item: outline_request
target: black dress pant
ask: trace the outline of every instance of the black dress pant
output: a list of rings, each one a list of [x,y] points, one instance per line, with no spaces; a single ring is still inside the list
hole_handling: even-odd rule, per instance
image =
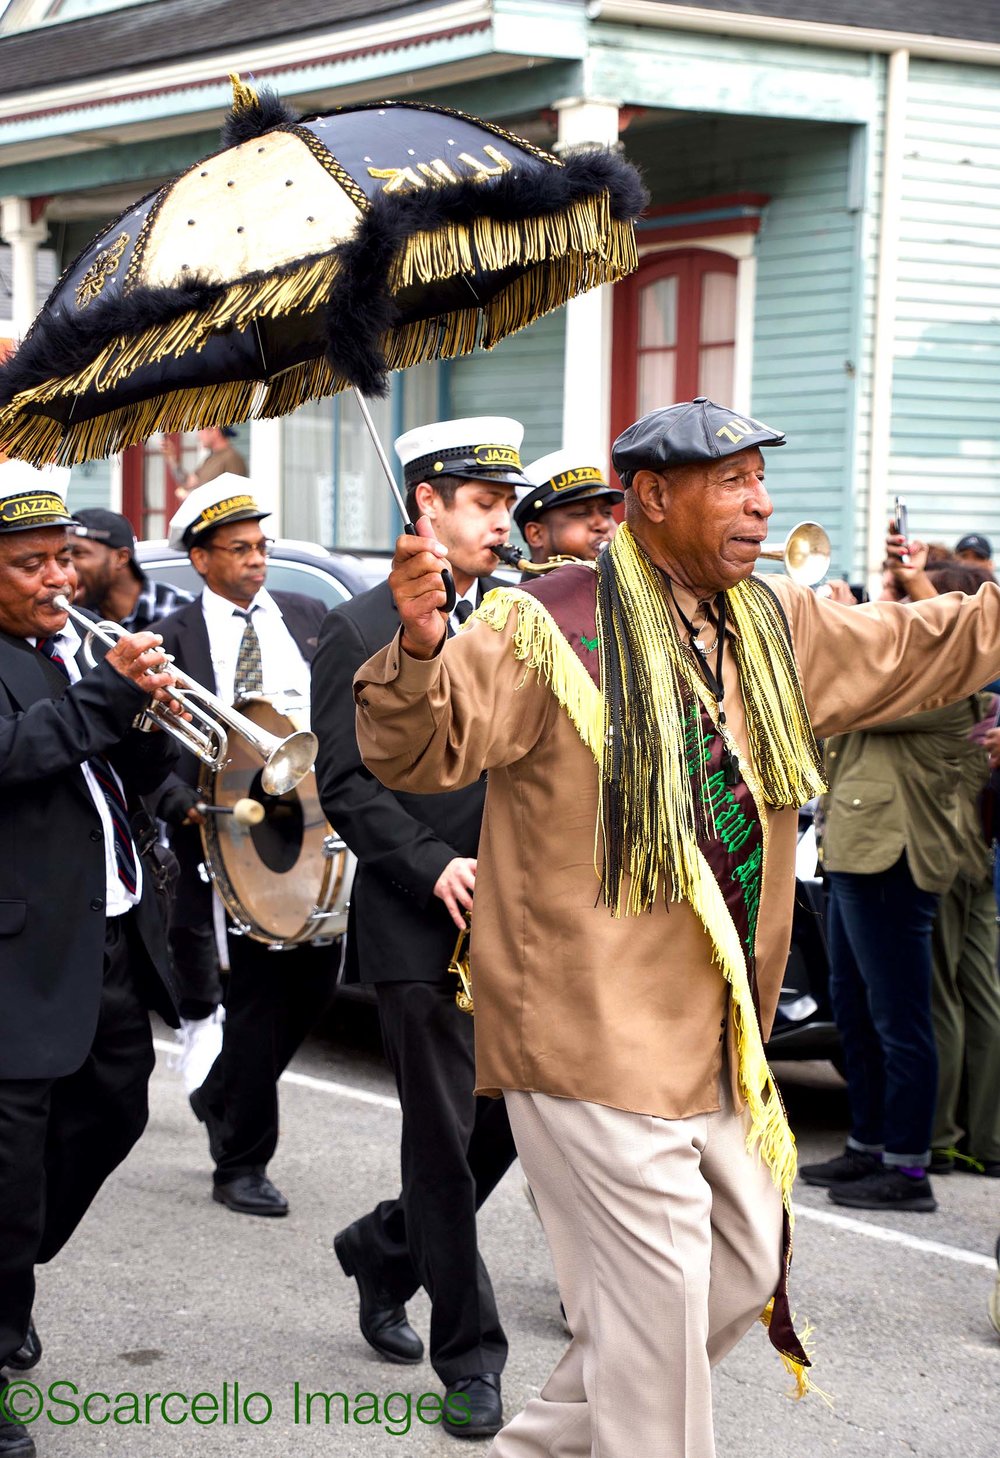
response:
[[[476,1213],[513,1161],[516,1153],[503,1100],[474,1097],[474,1020],[455,1005],[455,983],[451,982],[383,982],[376,986],[385,1053],[395,1077],[403,1114],[401,1145],[402,1192],[397,1200],[383,1202],[359,1222],[366,1244],[376,1260],[380,1284],[403,1303],[422,1285],[431,1299],[430,1360],[444,1384],[475,1373],[503,1370],[508,1350],[488,1272],[477,1248]]]
[[[276,1150],[279,1128],[277,1081],[334,992],[340,954],[338,945],[298,947],[277,952],[249,937],[228,936],[230,971],[224,999],[226,1011],[221,1050],[198,1094],[218,1132],[220,1152],[214,1176],[215,1184],[226,1183],[245,1174],[264,1170]]]
[[[48,1261],[65,1245],[108,1175],[124,1159],[144,1129],[148,1114],[147,1085],[155,1062],[148,1014],[138,992],[139,970],[148,971],[147,955],[130,914],[107,921],[104,957],[104,982],[95,1037],[83,1065],[72,1074],[56,1079],[0,1080],[0,1366],[22,1343],[27,1331],[35,1293],[34,1265]]]

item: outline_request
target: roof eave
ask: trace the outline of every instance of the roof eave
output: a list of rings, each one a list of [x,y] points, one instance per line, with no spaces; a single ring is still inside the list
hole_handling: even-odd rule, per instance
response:
[[[656,0],[588,0],[587,13],[589,20],[716,34],[749,39],[878,53],[907,50],[913,57],[993,66],[1000,65],[1000,44],[811,21],[786,20],[768,16],[706,9],[694,6],[662,5]]]

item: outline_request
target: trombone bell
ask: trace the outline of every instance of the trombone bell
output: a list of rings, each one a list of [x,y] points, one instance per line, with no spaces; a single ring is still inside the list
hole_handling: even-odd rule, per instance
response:
[[[765,559],[783,562],[786,574],[791,580],[801,586],[812,587],[818,584],[829,571],[831,556],[831,545],[829,537],[824,528],[816,522],[806,521],[797,524],[790,530],[782,547],[762,550],[759,556]]]

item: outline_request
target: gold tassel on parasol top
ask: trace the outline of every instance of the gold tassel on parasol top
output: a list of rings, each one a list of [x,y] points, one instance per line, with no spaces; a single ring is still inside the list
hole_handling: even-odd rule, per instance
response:
[[[592,148],[557,158],[499,127],[445,108],[397,102],[372,103],[297,121],[271,93],[257,94],[234,78],[234,106],[218,151],[127,210],[71,263],[17,351],[0,368],[0,447],[34,463],[78,463],[122,449],[154,433],[287,414],[305,401],[353,387],[367,395],[385,393],[387,372],[488,347],[587,289],[620,279],[636,266],[634,222],[646,198],[636,171],[616,153]]]

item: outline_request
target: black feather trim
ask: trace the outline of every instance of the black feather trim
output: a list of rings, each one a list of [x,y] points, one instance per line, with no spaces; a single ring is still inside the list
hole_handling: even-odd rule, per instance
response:
[[[280,98],[272,89],[262,87],[257,89],[257,104],[232,111],[225,121],[221,133],[221,148],[226,149],[254,139],[277,128],[297,124],[299,117]]]
[[[115,339],[132,335],[162,323],[166,323],[191,310],[203,312],[225,291],[224,287],[196,281],[181,288],[152,288],[141,286],[126,295],[109,293],[80,316],[52,313],[39,316],[32,331],[0,367],[0,406],[8,405],[19,392],[62,377],[70,376],[90,364],[97,352]]]

